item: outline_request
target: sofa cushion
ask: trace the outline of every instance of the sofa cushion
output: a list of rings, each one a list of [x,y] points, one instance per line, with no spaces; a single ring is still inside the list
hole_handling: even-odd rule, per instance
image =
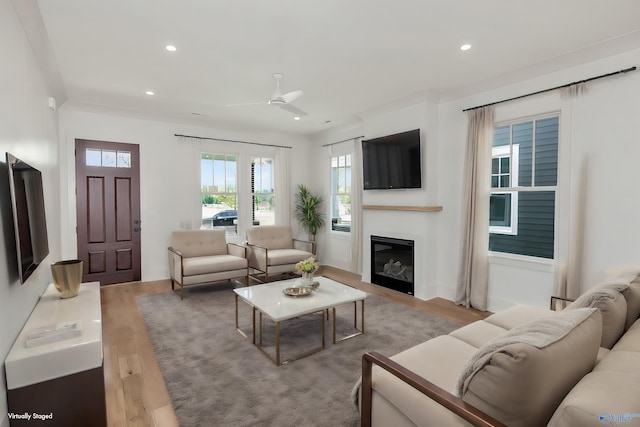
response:
[[[563,311],[516,327],[484,345],[465,366],[460,372],[454,392],[472,405],[510,426],[538,426],[546,424],[564,397],[584,375],[593,369],[598,352],[602,330],[602,319],[599,310],[586,308],[581,310]]]
[[[570,310],[587,307],[597,308],[601,311],[603,324],[602,333],[601,346],[607,348],[611,349],[623,333],[627,317],[627,313],[626,300],[615,286],[596,286],[586,292],[573,302],[566,307],[565,310]]]
[[[556,312],[546,308],[523,305],[516,305],[514,306],[496,313],[484,319],[484,321],[495,325],[505,329],[511,329],[515,327],[540,318],[545,317]]]
[[[627,316],[625,326],[626,331],[640,316],[640,273],[636,272],[632,272],[620,276],[615,279],[606,281],[609,282],[620,283],[628,285],[628,288],[622,290],[621,292],[624,297],[627,304]]]
[[[449,335],[465,342],[477,348],[480,347],[490,340],[506,332],[506,329],[484,321],[477,321],[451,332]]]
[[[629,328],[633,322],[639,318],[640,314],[640,272],[633,270],[628,272],[612,276],[596,286],[595,289],[610,289],[620,292],[623,296],[627,305],[627,315],[625,325],[625,330]]]
[[[638,319],[618,341],[612,350],[619,351],[633,351],[640,352],[640,319]]]
[[[640,402],[640,376],[637,372],[638,363],[629,367],[627,372],[595,371],[588,374],[570,391],[555,412],[548,425],[554,427],[595,427],[607,424],[619,426],[624,425],[636,425],[640,420],[638,416],[638,402]]]
[[[634,373],[639,376],[638,367],[640,367],[640,352],[631,350],[632,351],[618,350],[613,350],[594,368],[594,372],[599,371],[630,373]]]
[[[627,305],[627,317],[625,325],[625,330],[629,328],[634,322],[640,318],[640,275],[637,275],[635,279],[631,282],[629,288],[621,293],[625,298]]]
[[[293,247],[292,228],[288,226],[260,226],[249,229],[246,234],[248,243],[271,249],[288,249]]]
[[[224,230],[184,230],[172,232],[172,247],[181,253],[184,258],[214,255],[227,254],[227,246],[225,232]]]
[[[622,292],[627,304],[627,319],[625,329],[628,329],[632,323],[640,317],[640,266],[634,265],[636,266],[625,266],[617,267],[609,272],[609,276],[616,278],[613,280],[620,282],[629,284],[629,289]],[[607,281],[611,281],[609,278]]]
[[[455,382],[458,373],[468,359],[476,352],[476,348],[448,335],[443,335],[429,340],[408,349],[391,357],[391,359],[440,387],[446,390],[451,390]],[[376,400],[383,399],[389,402],[416,425],[425,425],[424,419],[428,416],[428,425],[443,426],[468,425],[462,419],[389,373],[374,365],[372,373],[372,380],[374,407]]]
[[[271,266],[294,264],[300,261],[313,256],[313,254],[308,252],[296,249],[278,249],[276,250],[269,250],[268,255],[268,264]]]
[[[207,256],[187,258],[183,259],[183,276],[191,276],[226,271],[245,269],[247,268],[247,259],[229,255],[218,255],[216,256]]]

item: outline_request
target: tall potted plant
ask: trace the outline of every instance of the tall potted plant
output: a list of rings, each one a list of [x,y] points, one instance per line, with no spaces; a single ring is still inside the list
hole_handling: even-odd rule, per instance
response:
[[[296,196],[296,216],[303,228],[309,232],[311,241],[315,241],[316,235],[319,230],[324,224],[324,215],[321,207],[323,200],[322,196],[315,195],[308,190],[303,184],[299,184]]]

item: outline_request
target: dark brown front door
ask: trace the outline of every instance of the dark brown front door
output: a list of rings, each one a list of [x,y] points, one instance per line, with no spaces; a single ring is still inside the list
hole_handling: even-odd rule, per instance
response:
[[[141,279],[141,258],[140,243],[141,239],[139,169],[139,145],[76,139],[76,188],[78,257],[83,260],[83,282],[98,281],[103,284],[137,281]]]

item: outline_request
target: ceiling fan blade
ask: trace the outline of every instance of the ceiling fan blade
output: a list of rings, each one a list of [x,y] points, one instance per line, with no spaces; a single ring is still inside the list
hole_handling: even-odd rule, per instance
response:
[[[295,91],[289,92],[280,96],[280,100],[281,99],[286,103],[290,103],[299,98],[304,94],[304,92],[300,90]]]
[[[254,105],[265,104],[268,102],[264,101],[260,101],[262,102],[243,103],[231,104],[226,104],[225,107],[230,107],[245,106]]]
[[[303,116],[307,116],[309,114],[305,112],[294,106],[290,104],[284,104],[279,107],[294,114],[301,117]]]

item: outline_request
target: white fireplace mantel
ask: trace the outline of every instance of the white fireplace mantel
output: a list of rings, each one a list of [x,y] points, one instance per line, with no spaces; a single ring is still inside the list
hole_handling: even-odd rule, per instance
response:
[[[443,210],[443,206],[418,206],[396,205],[363,205],[363,210],[382,210],[405,211],[428,212],[437,212]]]

